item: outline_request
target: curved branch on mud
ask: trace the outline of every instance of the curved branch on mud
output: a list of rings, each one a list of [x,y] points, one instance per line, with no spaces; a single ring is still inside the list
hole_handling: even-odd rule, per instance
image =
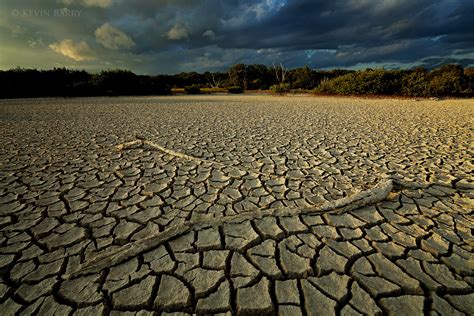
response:
[[[247,173],[252,174],[258,175],[270,178],[286,178],[282,176],[256,171],[255,170],[249,171],[242,170],[235,166],[229,165],[216,161],[203,159],[172,150],[161,145],[148,140],[142,139],[139,139],[131,141],[114,146],[118,150],[124,150],[134,148],[140,148],[152,150],[157,150],[169,155],[179,158],[195,162],[199,164],[209,164],[217,166],[221,168],[231,168],[247,172]],[[293,177],[287,177],[288,179],[293,180],[303,180],[310,177],[309,176],[295,178]]]
[[[80,265],[77,271],[69,275],[63,277],[67,279],[87,274],[96,273],[106,268],[123,262],[135,256],[152,249],[172,239],[189,232],[211,227],[216,227],[223,224],[236,223],[248,220],[259,219],[271,216],[277,217],[284,216],[293,216],[314,214],[333,213],[339,214],[383,201],[393,189],[393,181],[390,179],[384,179],[378,183],[372,188],[338,200],[325,203],[317,207],[303,208],[273,208],[269,209],[252,211],[230,216],[188,222],[181,225],[174,226],[164,231],[130,243],[104,254],[100,254],[96,257]]]

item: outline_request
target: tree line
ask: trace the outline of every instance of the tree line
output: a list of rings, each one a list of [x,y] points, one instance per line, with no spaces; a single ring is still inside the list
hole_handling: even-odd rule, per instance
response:
[[[127,70],[116,69],[103,71],[99,73],[90,73],[83,70],[75,70],[63,68],[44,70],[18,68],[0,71],[0,98],[42,97],[146,95],[167,95],[181,88],[184,92],[192,94],[199,93],[204,87],[211,91],[227,91],[231,93],[240,93],[245,90],[270,90],[275,93],[302,92],[313,92],[321,94],[348,95],[391,95],[420,97],[439,96],[470,97],[474,96],[474,68],[470,67],[464,68],[460,65],[448,64],[432,70],[421,68],[406,70],[369,69],[357,71],[340,69],[328,70],[316,70],[306,67],[287,69],[282,64],[269,66],[258,64],[249,65],[239,64],[233,66],[226,72],[185,72],[173,75],[139,75]]]

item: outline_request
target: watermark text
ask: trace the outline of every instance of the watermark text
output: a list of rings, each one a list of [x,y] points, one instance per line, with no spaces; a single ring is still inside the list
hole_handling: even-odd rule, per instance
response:
[[[46,9],[30,9],[25,8],[21,9],[13,9],[10,14],[15,17],[30,18],[63,18],[80,17],[82,12],[80,11],[82,10],[64,8]]]

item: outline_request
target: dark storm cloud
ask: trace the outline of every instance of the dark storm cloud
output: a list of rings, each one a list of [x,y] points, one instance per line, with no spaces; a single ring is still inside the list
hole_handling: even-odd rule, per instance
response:
[[[224,70],[234,63],[263,63],[282,62],[289,67],[308,65],[315,68],[343,67],[354,68],[370,65],[393,67],[409,67],[417,65],[432,67],[444,62],[456,62],[472,66],[474,57],[474,2],[463,0],[334,0],[330,1],[300,0],[160,0],[156,1],[136,0],[68,0],[22,1],[4,0],[0,5],[1,16],[0,35],[6,46],[0,67],[5,68],[24,64],[42,67],[63,65],[91,69],[123,67],[142,73],[217,70]],[[61,8],[80,11],[80,16],[63,18],[53,17],[18,16],[13,13],[24,8],[49,11]]]
[[[474,7],[469,1],[343,1],[319,2],[298,0],[288,3],[286,7],[263,21],[232,30],[224,38],[220,44],[222,47],[269,48],[276,48],[288,50],[309,49],[335,49],[340,51],[342,62],[346,60],[363,61],[379,61],[385,59],[408,61],[415,60],[428,54],[449,54],[452,49],[466,49],[472,52],[474,30],[472,26]]]

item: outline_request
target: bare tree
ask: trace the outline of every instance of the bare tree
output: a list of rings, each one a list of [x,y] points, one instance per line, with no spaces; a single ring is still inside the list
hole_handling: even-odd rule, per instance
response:
[[[212,82],[211,84],[211,88],[220,88],[222,81],[221,79],[216,79],[215,75],[213,72],[211,75]]]
[[[277,80],[280,84],[284,82],[286,78],[287,72],[288,74],[288,69],[285,68],[281,62],[279,66],[278,66],[273,63],[273,68],[275,72],[275,75]]]

